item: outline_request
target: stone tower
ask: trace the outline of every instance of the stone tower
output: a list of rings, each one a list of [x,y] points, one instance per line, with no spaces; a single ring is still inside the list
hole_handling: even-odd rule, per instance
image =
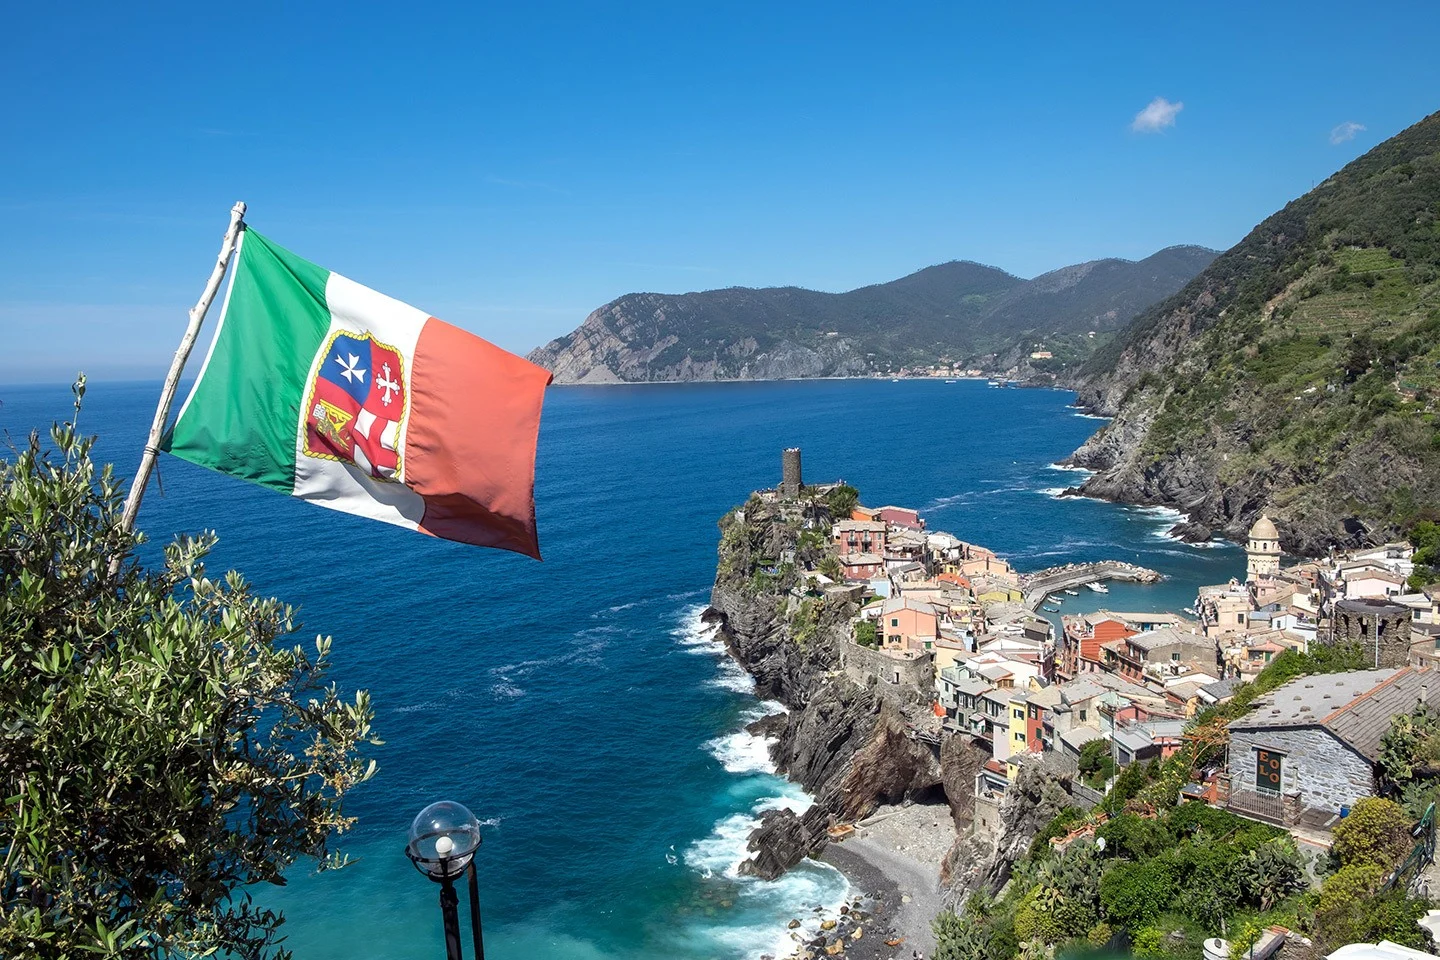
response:
[[[797,448],[785,448],[782,454],[782,478],[780,486],[780,495],[785,498],[797,498],[800,494],[803,484],[801,466],[801,449]]]
[[[1275,575],[1278,571],[1281,554],[1278,531],[1275,524],[1263,513],[1261,518],[1251,527],[1246,551],[1247,557],[1247,583],[1262,577]]]
[[[1364,598],[1353,600],[1339,600],[1334,604],[1331,635],[1334,643],[1358,644],[1365,653],[1365,668],[1389,668],[1406,666],[1409,660],[1411,637],[1411,616],[1409,608],[1378,598]]]

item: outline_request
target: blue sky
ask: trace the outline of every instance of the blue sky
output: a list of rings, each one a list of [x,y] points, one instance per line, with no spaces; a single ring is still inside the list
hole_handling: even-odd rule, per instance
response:
[[[233,200],[247,200],[254,227],[308,258],[521,352],[575,327],[592,308],[631,290],[681,291],[735,285],[799,285],[834,291],[895,278],[932,263],[971,258],[1026,276],[1102,255],[1137,258],[1177,242],[1227,248],[1263,217],[1383,139],[1440,108],[1440,4],[1329,4],[689,4],[685,3],[251,4],[21,5],[8,10],[0,57],[0,381],[59,380],[81,367],[97,378],[160,376],[207,273]]]

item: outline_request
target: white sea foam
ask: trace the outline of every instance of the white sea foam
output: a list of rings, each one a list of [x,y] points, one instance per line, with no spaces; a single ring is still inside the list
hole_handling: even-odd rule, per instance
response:
[[[1074,416],[1085,419],[1108,421],[1112,419],[1112,418],[1089,413],[1087,412],[1079,411],[1072,414]]]
[[[718,661],[718,676],[705,682],[707,686],[723,689],[742,694],[753,694],[755,690],[755,680],[732,659],[727,658]]]
[[[970,491],[957,494],[935,498],[921,509],[922,513],[933,512],[951,506],[970,504],[977,495],[975,491]]]
[[[1063,472],[1068,472],[1081,473],[1087,475],[1093,475],[1095,471],[1083,467],[1063,464],[1056,462],[1047,465],[1047,469]]]
[[[1043,488],[1035,492],[1055,500],[1064,499],[1064,494],[1071,488],[1055,487]]]
[[[729,772],[738,774],[761,773],[775,773],[775,768],[769,754],[769,748],[773,740],[755,736],[746,731],[742,730],[715,738],[703,745],[724,767]]]
[[[689,605],[680,612],[678,625],[671,630],[670,634],[685,652],[704,654],[720,654],[725,652],[724,644],[719,641],[719,623],[704,623],[702,616],[706,608],[704,605]]]
[[[709,836],[696,841],[682,854],[685,865],[706,881],[732,884],[734,904],[725,921],[695,931],[714,942],[717,954],[752,957],[762,954],[784,956],[793,952],[797,942],[818,936],[821,921],[836,917],[840,906],[851,896],[848,882],[836,869],[825,863],[804,861],[773,882],[739,875],[739,865],[749,857],[748,844],[750,833],[760,824],[760,813],[786,805],[802,813],[804,808],[788,797],[767,797],[757,801],[751,813],[736,813],[719,820]],[[803,925],[793,932],[778,925],[776,917],[798,917]]]
[[[525,691],[512,683],[505,681],[490,686],[490,691],[496,700],[501,700],[514,699],[525,695]]]

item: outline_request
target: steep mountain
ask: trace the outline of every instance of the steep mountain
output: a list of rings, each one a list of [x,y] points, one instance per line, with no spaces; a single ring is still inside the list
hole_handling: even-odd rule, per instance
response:
[[[1081,488],[1093,496],[1180,508],[1192,518],[1181,530],[1194,538],[1219,533],[1238,540],[1263,509],[1275,519],[1289,552],[1321,553],[1333,543],[1352,544],[1396,538],[1417,519],[1440,508],[1440,438],[1434,405],[1440,397],[1440,116],[1438,112],[1377,147],[1267,219],[1173,296],[1147,310],[1081,368],[1081,404],[1115,419],[1077,451],[1072,462],[1100,471]]]
[[[678,295],[631,293],[597,309],[573,332],[531,352],[530,359],[551,370],[559,383],[679,381],[862,375],[938,363],[975,363],[988,354],[1028,355],[1034,344],[1056,342],[1060,356],[1087,355],[1094,342],[1088,335],[1116,330],[1146,305],[1173,292],[1209,263],[1215,253],[1198,247],[1172,247],[1139,262],[1106,259],[1064,268],[1027,281],[992,267],[960,261],[932,266],[897,280],[837,294],[795,288],[733,288]]]

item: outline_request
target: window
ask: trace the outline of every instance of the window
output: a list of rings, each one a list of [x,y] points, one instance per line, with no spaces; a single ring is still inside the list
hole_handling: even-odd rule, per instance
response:
[[[1242,613],[1237,613],[1236,618],[1237,624],[1243,624],[1245,621],[1245,615],[1242,611]]]
[[[1025,715],[1023,711],[1019,709],[1014,709],[1014,719],[1025,719]]]
[[[898,618],[891,618],[891,628],[898,628]]]
[[[1080,721],[1084,722],[1086,719],[1087,711],[1082,708],[1079,712]]]
[[[1276,752],[1264,749],[1256,749],[1256,784],[1258,792],[1265,793],[1278,794],[1281,788],[1283,755]]]
[[[1171,657],[1171,662],[1176,662],[1180,661],[1181,657],[1180,652],[1172,652]]]
[[[1023,743],[1025,740],[1025,735],[1020,732],[1016,732],[1012,738],[1017,742]]]

